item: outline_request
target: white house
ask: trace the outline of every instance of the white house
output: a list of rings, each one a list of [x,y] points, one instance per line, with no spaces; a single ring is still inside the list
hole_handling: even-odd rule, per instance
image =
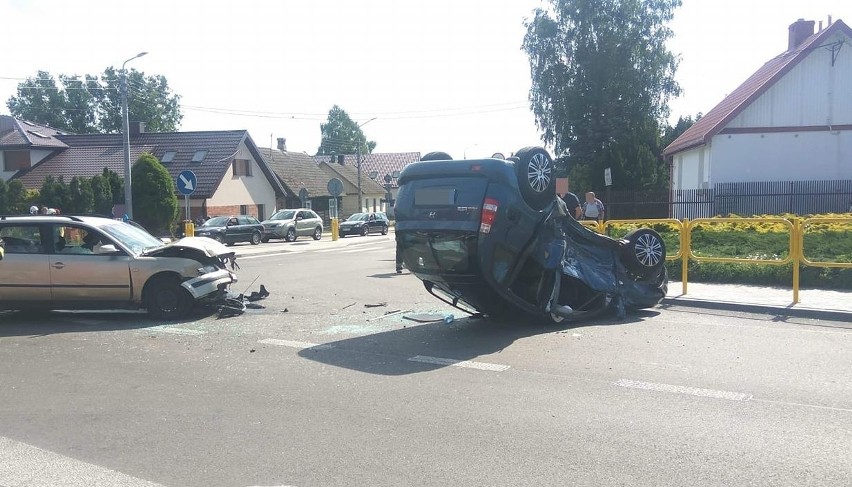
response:
[[[675,203],[684,190],[716,190],[725,185],[734,193],[746,183],[767,182],[762,190],[774,194],[803,192],[798,189],[805,181],[852,188],[852,44],[852,30],[840,20],[815,30],[815,22],[800,19],[789,26],[787,50],[769,61],[665,149],[664,154],[671,159],[671,187]],[[831,211],[845,211],[849,204],[847,195],[838,198],[832,205],[841,207]]]

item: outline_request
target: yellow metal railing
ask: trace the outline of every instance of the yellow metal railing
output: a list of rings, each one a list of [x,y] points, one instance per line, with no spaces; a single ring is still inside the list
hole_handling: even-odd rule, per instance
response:
[[[793,303],[799,303],[800,277],[801,266],[835,268],[852,268],[852,263],[848,262],[814,261],[807,258],[804,247],[804,236],[810,226],[835,223],[852,225],[852,217],[818,217],[806,218],[756,217],[754,218],[700,218],[692,220],[662,219],[612,220],[600,223],[593,221],[583,221],[582,224],[599,233],[606,233],[609,228],[616,225],[631,225],[639,227],[647,227],[660,224],[672,225],[679,233],[680,248],[676,254],[666,256],[669,261],[681,260],[682,293],[687,295],[688,285],[688,264],[690,259],[700,262],[735,263],[743,263],[763,265],[783,265],[792,264],[792,279]],[[729,257],[704,256],[696,254],[692,246],[692,233],[695,228],[717,224],[778,224],[790,235],[787,255],[783,258],[770,259],[764,258]]]

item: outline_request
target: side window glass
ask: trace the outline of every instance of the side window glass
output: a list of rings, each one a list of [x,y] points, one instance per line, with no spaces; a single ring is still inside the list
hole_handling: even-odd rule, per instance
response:
[[[243,216],[239,216],[238,219],[240,225],[246,225],[251,223],[248,217]]]
[[[317,219],[319,219],[319,217],[316,213],[311,211],[310,214],[310,218]]]
[[[53,226],[52,237],[54,252],[62,254],[92,255],[98,253],[98,249],[108,241],[96,230],[68,225],[66,226]]]
[[[12,225],[0,227],[0,239],[3,240],[6,254],[41,254],[46,253],[42,240],[39,226],[35,225]]]

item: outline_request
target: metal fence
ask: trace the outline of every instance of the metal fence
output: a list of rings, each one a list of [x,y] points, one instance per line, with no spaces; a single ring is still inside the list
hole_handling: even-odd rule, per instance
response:
[[[789,181],[765,182],[721,183],[712,188],[671,191],[613,191],[609,196],[607,218],[627,219],[638,218],[702,218],[735,214],[740,216],[789,214],[802,215],[833,213],[843,213],[852,211],[852,180],[832,180],[828,181]]]

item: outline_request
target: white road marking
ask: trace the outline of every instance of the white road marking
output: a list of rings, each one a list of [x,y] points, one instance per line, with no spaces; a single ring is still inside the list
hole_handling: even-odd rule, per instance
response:
[[[418,355],[407,359],[409,361],[465,368],[475,369],[479,370],[499,372],[504,371],[511,367],[508,365],[471,361],[459,360],[444,358]]]
[[[325,350],[333,348],[333,345],[327,344],[318,344],[307,342],[276,339],[264,339],[259,341],[259,343],[294,348],[302,350],[302,349]]]
[[[673,385],[637,381],[626,379],[621,379],[614,384],[621,387],[648,390],[662,392],[676,393],[704,397],[737,401],[748,401],[753,398],[753,394],[724,391]]]
[[[96,465],[84,462],[0,436],[0,486],[52,487],[60,485],[66,487],[95,487],[99,486],[138,487],[164,487],[159,484],[134,477]]]
[[[204,335],[206,332],[202,330],[198,330],[182,328],[174,327],[166,325],[160,325],[156,326],[148,327],[147,330],[152,331],[161,332],[170,334],[183,335],[195,336],[200,335]]]

